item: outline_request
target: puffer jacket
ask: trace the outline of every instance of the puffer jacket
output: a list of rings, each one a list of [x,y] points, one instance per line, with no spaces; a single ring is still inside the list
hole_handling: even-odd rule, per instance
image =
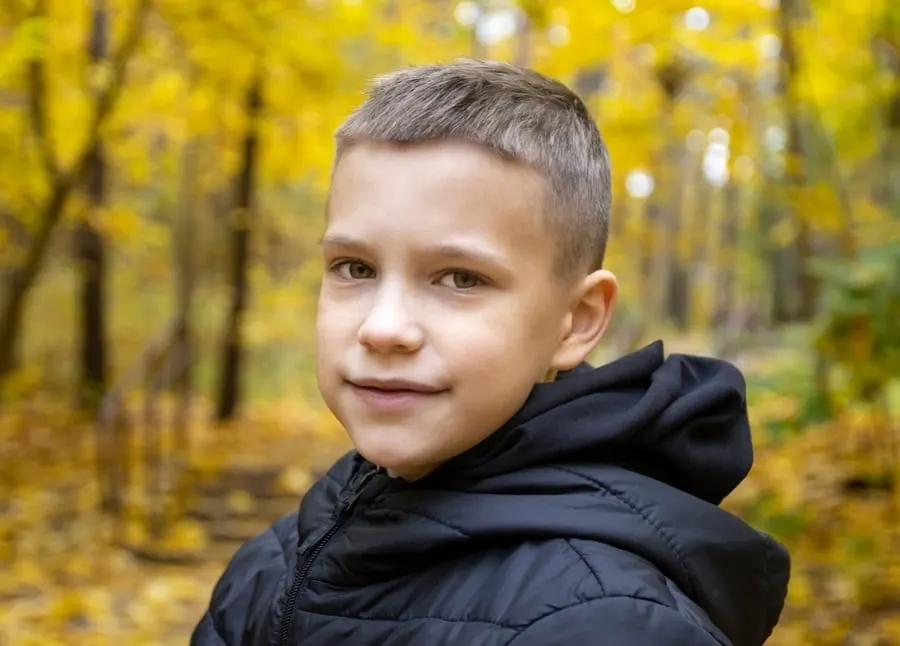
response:
[[[213,591],[210,605],[191,637],[192,646],[757,646],[768,638],[783,607],[789,575],[789,557],[783,547],[717,506],[745,477],[753,461],[743,379],[735,367],[717,360],[681,355],[665,356],[660,342],[599,368],[583,365],[550,383],[537,385],[522,409],[497,433],[417,483],[392,478],[353,451],[342,458],[306,494],[299,509],[239,549]]]

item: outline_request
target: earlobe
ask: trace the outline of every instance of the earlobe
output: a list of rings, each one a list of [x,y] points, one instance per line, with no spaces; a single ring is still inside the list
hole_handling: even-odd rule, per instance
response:
[[[552,368],[559,371],[571,370],[586,359],[596,346],[606,329],[617,302],[618,290],[617,280],[614,274],[606,270],[598,270],[583,278],[573,294],[572,306],[568,316],[567,331],[554,357]]]

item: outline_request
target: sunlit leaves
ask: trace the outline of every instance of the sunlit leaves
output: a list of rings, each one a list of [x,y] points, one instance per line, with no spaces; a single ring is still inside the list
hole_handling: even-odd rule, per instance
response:
[[[229,551],[216,552],[205,523],[185,518],[170,526],[162,540],[153,542],[142,519],[147,503],[140,495],[128,496],[130,514],[124,537],[128,544],[146,551],[133,553],[111,543],[111,521],[97,512],[97,491],[93,480],[92,425],[69,414],[59,400],[40,396],[25,404],[35,393],[22,393],[14,407],[5,407],[0,418],[0,545],[0,642],[16,644],[164,644],[184,642],[202,612]],[[289,464],[275,479],[287,502],[304,492],[312,480],[309,469],[321,467],[342,451],[342,431],[307,404],[296,400],[249,409],[246,423],[227,430],[196,429],[197,464],[213,475],[241,460],[251,465],[273,464],[272,446]],[[222,512],[254,516],[259,502],[250,492],[234,488],[213,501]],[[204,557],[189,567],[176,567],[137,558],[136,553]],[[133,468],[140,468],[140,456],[135,453]],[[259,519],[256,526],[261,531],[267,523]]]
[[[770,260],[745,243],[757,226],[757,202],[771,199],[789,215],[758,234],[781,249],[793,244],[803,223],[826,254],[852,221],[852,234],[863,249],[900,239],[900,231],[870,179],[881,168],[888,100],[899,82],[885,53],[897,47],[900,13],[892,0],[812,0],[795,30],[799,62],[796,86],[805,139],[817,145],[808,156],[787,156],[783,98],[776,83],[780,62],[776,2],[717,0],[529,0],[480,4],[487,10],[524,10],[528,39],[512,31],[495,42],[476,44],[471,27],[454,19],[455,2],[410,0],[157,0],[125,89],[103,134],[110,175],[109,204],[97,210],[76,194],[65,212],[66,225],[86,217],[105,234],[117,262],[110,278],[110,318],[119,362],[127,363],[172,311],[172,224],[188,212],[198,226],[193,246],[201,284],[197,293],[198,381],[206,385],[228,295],[221,287],[241,141],[251,125],[262,141],[251,275],[253,302],[245,320],[251,390],[281,399],[227,438],[217,434],[195,458],[195,469],[214,476],[231,460],[262,464],[273,459],[272,436],[304,428],[304,450],[315,451],[343,432],[329,415],[306,404],[317,396],[311,379],[316,285],[322,270],[315,246],[333,154],[332,132],[362,96],[366,78],[403,64],[432,62],[477,53],[526,62],[575,86],[596,118],[612,152],[618,233],[609,249],[609,265],[621,275],[625,308],[650,308],[629,262],[646,251],[665,253],[657,224],[642,217],[642,207],[659,195],[674,196],[672,180],[684,185],[685,226],[670,242],[684,260],[693,261],[703,247],[714,245],[713,262],[731,262],[753,302],[767,293],[758,269]],[[773,370],[782,378],[775,390],[750,401],[758,437],[778,437],[760,452],[753,476],[732,501],[748,519],[791,543],[796,565],[787,619],[772,644],[838,643],[856,619],[860,643],[875,643],[880,631],[897,638],[900,626],[874,609],[897,595],[897,569],[884,527],[887,504],[883,496],[862,500],[844,495],[840,480],[858,471],[882,473],[889,428],[883,413],[859,407],[859,392],[883,383],[896,362],[896,294],[883,287],[897,279],[877,273],[894,265],[882,260],[874,271],[861,263],[832,266],[819,350],[840,365],[834,396],[841,418],[801,434],[806,415],[801,390],[813,382],[805,354],[779,358]],[[167,635],[164,623],[195,619],[218,568],[181,578],[143,569],[108,545],[108,525],[92,511],[96,501],[89,474],[66,472],[64,457],[91,466],[85,447],[63,444],[85,430],[58,407],[69,398],[75,289],[65,235],[61,235],[56,270],[46,273],[28,317],[29,360],[5,385],[7,398],[25,402],[52,383],[59,389],[53,398],[32,403],[42,416],[15,408],[0,420],[0,483],[17,482],[0,501],[14,501],[0,516],[0,564],[15,557],[15,565],[0,575],[0,601],[11,644],[48,643],[66,633],[78,643],[103,643],[101,634],[128,635],[110,643],[178,643],[188,627],[179,624]],[[0,4],[0,271],[21,261],[20,237],[34,232],[38,207],[49,185],[27,114],[26,64],[40,59],[47,77],[49,137],[63,167],[84,147],[95,88],[109,78],[109,65],[89,66],[85,50],[89,16],[86,3],[54,0],[45,19],[27,18],[26,3]],[[175,525],[161,547],[174,552],[199,553],[209,546],[203,528],[188,521]],[[738,245],[720,240],[724,187],[742,190]],[[314,479],[304,458],[280,469],[279,488],[297,495]],[[248,124],[242,101],[255,73],[263,77],[265,110],[257,124]],[[135,0],[111,0],[115,46]],[[702,173],[706,154],[727,149],[715,187]],[[238,488],[221,505],[248,514],[257,502]],[[704,290],[715,277],[709,263],[690,266],[692,284]],[[47,531],[65,507],[79,512],[81,520],[62,531]],[[146,524],[134,520],[126,529],[134,544],[149,541]],[[780,190],[785,170],[808,176],[806,182]],[[195,168],[185,167],[186,151],[196,146]],[[47,487],[64,479],[71,485],[65,494]],[[816,568],[827,569],[826,584],[810,573]],[[708,293],[695,299],[707,309]]]

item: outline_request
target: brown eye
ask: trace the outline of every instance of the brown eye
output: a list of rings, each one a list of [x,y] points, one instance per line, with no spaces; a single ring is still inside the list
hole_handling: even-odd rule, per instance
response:
[[[484,284],[484,280],[474,273],[462,271],[454,271],[446,273],[442,278],[440,282],[445,286],[462,291],[469,290]]]
[[[374,270],[364,263],[357,261],[343,261],[335,266],[333,270],[342,278],[348,280],[365,280],[374,277]]]

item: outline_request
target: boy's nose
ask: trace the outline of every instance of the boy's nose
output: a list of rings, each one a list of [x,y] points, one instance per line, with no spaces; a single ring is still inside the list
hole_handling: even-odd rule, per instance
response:
[[[411,353],[419,349],[424,341],[424,333],[421,326],[412,314],[409,299],[404,296],[402,289],[394,287],[380,290],[368,315],[358,330],[358,341],[373,352],[382,353]]]

